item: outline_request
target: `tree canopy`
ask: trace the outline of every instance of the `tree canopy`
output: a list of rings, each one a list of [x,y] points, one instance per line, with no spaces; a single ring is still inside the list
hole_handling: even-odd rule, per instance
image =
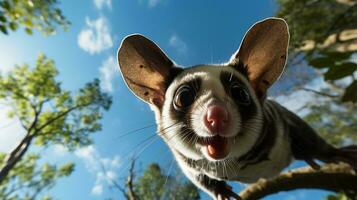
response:
[[[33,30],[37,30],[46,35],[48,35],[56,33],[57,27],[60,26],[65,30],[69,27],[70,23],[63,15],[61,10],[58,7],[58,1],[56,0],[0,0],[0,33],[7,34],[11,31],[17,31],[20,27],[24,28],[25,32],[31,35],[33,32]]]
[[[61,87],[61,82],[57,80],[58,73],[54,61],[48,58],[44,55],[40,54],[37,59],[34,67],[32,68],[27,64],[15,66],[12,70],[3,75],[0,74],[0,101],[9,108],[8,117],[17,119],[25,131],[25,135],[19,144],[7,155],[3,159],[0,166],[0,184],[4,181],[10,172],[24,156],[32,144],[42,147],[54,144],[59,144],[71,151],[83,146],[91,144],[91,133],[101,130],[100,120],[103,115],[103,111],[108,110],[111,105],[111,97],[107,94],[101,91],[99,79],[88,83],[76,93],[66,90]]]
[[[160,200],[164,199],[187,200],[196,200],[200,199],[199,191],[197,187],[190,182],[181,178],[184,178],[177,173],[172,173],[175,175],[170,175],[161,168],[159,164],[155,163],[152,163],[147,166],[143,173],[138,174],[135,170],[135,160],[132,160],[130,169],[126,178],[125,187],[120,186],[120,183],[116,180],[112,180],[114,188],[118,189],[128,200]]]
[[[46,163],[39,165],[40,155],[31,153],[27,155],[20,161],[17,164],[5,179],[0,186],[0,199],[5,200],[32,200],[41,198],[43,200],[49,200],[53,198],[50,195],[45,192],[54,186],[57,179],[63,177],[69,176],[74,169],[74,163],[68,163],[58,166],[52,164]],[[2,165],[6,154],[0,154],[0,164]]]
[[[163,198],[166,199],[189,200],[195,200],[199,199],[199,195],[198,190],[192,183],[188,182],[181,182],[174,177],[168,174],[165,174],[159,165],[155,163],[148,166],[144,172],[134,183],[134,189],[135,193],[139,198],[137,199],[148,200],[159,200]]]
[[[329,84],[336,88],[340,88],[342,94],[339,98],[344,102],[348,101],[357,102],[357,94],[356,96],[357,82],[355,79],[355,73],[357,69],[357,64],[351,61],[353,54],[357,52],[357,12],[354,11],[357,9],[357,3],[352,0],[327,0],[323,1],[309,0],[277,0],[278,6],[277,16],[285,19],[289,25],[291,39],[289,46],[290,59],[287,65],[302,65],[301,61],[305,61],[319,72]],[[339,83],[340,80],[349,76],[353,81],[347,83]]]

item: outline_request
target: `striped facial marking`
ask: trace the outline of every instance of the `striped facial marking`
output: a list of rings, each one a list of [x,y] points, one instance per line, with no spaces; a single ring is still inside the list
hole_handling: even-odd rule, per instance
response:
[[[194,159],[198,159],[205,158],[212,161],[216,161],[239,156],[247,152],[254,144],[259,137],[259,133],[262,126],[262,119],[261,108],[258,100],[246,77],[233,67],[222,65],[203,65],[186,69],[177,76],[172,82],[168,88],[165,95],[165,101],[162,109],[159,126],[159,130],[162,130],[162,136],[169,146],[189,158]]]

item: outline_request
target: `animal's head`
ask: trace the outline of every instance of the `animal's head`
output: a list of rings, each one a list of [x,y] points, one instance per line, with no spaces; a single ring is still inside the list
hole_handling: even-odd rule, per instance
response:
[[[262,128],[262,104],[268,88],[277,80],[283,71],[286,61],[289,36],[287,25],[284,20],[276,18],[269,18],[252,26],[246,34],[239,49],[231,58],[228,63],[216,65],[201,65],[183,69],[176,66],[160,48],[153,42],[141,35],[130,35],[123,40],[118,52],[118,58],[121,72],[126,83],[131,91],[139,98],[149,104],[155,113],[159,133],[172,149],[192,159],[204,158],[215,161],[240,156],[249,150],[257,139]]]

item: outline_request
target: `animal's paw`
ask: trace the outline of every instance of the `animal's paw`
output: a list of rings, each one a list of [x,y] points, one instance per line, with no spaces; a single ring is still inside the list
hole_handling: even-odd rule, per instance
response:
[[[242,198],[237,194],[232,191],[232,187],[227,184],[224,182],[219,182],[221,183],[217,185],[215,191],[215,199],[218,200],[230,200],[231,198],[231,197],[236,200],[242,200]]]

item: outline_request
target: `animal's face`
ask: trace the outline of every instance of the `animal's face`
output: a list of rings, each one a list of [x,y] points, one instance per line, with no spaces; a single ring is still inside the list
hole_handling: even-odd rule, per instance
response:
[[[187,157],[194,159],[222,160],[240,156],[249,150],[257,140],[262,127],[262,103],[268,88],[280,75],[283,70],[286,61],[288,41],[289,36],[286,24],[283,20],[273,18],[257,23],[247,33],[238,52],[232,56],[230,62],[220,65],[203,65],[185,69],[179,68],[151,41],[140,35],[132,35],[124,39],[118,53],[119,64],[123,76],[129,88],[140,98],[148,103],[155,112],[159,133],[171,148]]]
[[[204,157],[210,160],[218,160],[233,157],[237,157],[248,151],[255,142],[258,137],[262,121],[260,103],[246,76],[235,69],[240,65],[229,65],[211,66],[198,66],[184,70],[179,74],[175,78],[166,90],[165,99],[161,112],[158,112],[160,125],[162,131],[162,135],[169,145],[192,158],[200,158]]]

